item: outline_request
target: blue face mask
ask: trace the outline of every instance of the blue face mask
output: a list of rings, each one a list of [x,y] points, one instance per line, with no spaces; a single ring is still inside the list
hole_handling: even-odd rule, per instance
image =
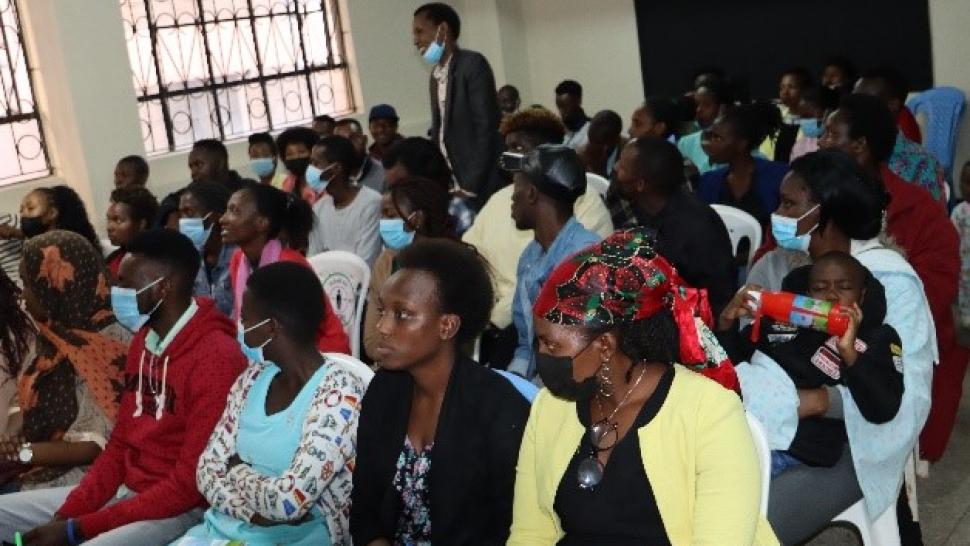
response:
[[[211,234],[213,228],[212,224],[208,229],[205,228],[204,223],[211,213],[202,218],[181,218],[179,221],[179,231],[191,240],[196,249],[201,252]]]
[[[138,307],[137,295],[162,281],[164,277],[159,278],[138,290],[116,286],[111,288],[111,305],[117,322],[134,333],[139,331],[147,322],[152,314],[158,309],[163,300],[161,298],[148,313],[141,313]]]
[[[438,41],[440,37],[440,31],[442,27],[439,26],[436,32],[435,39],[425,50],[422,55],[423,58],[426,63],[432,66],[437,65],[440,61],[445,51],[443,44]]]
[[[385,245],[390,249],[399,250],[407,246],[413,242],[415,235],[415,231],[407,231],[405,228],[405,220],[401,218],[385,219],[381,218],[379,222],[379,233]]]
[[[779,246],[786,249],[807,253],[812,233],[818,226],[817,224],[802,235],[797,234],[799,221],[820,207],[817,205],[798,218],[790,218],[775,213],[771,215],[772,234]]]
[[[804,118],[799,120],[800,128],[804,136],[811,138],[819,138],[824,132],[824,125],[822,120],[813,118]]]
[[[253,158],[249,162],[250,169],[257,177],[262,178],[268,177],[275,173],[276,167],[274,158]]]
[[[271,319],[268,318],[246,329],[241,320],[237,321],[237,340],[242,352],[249,362],[256,363],[265,363],[267,362],[264,356],[263,348],[272,341],[272,337],[267,340],[257,347],[251,347],[246,344],[245,339],[245,334],[269,322]]]
[[[319,193],[325,190],[330,181],[323,178],[323,175],[331,169],[336,164],[333,163],[322,170],[311,164],[307,168],[305,174],[305,180],[314,192]]]

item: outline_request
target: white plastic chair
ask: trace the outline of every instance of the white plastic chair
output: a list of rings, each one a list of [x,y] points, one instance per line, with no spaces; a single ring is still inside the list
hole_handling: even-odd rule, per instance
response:
[[[727,229],[736,255],[743,238],[748,238],[750,243],[746,264],[750,266],[756,251],[761,246],[762,238],[762,228],[759,222],[752,216],[746,212],[737,208],[725,205],[713,204],[712,208],[719,214]]]
[[[834,522],[842,522],[850,524],[856,528],[862,541],[863,546],[899,546],[901,542],[898,524],[896,503],[894,502],[875,521],[871,520],[866,507],[864,498],[851,506],[832,520]],[[910,455],[904,468],[904,478],[902,486],[906,488],[907,497],[914,520],[918,521],[918,508],[916,494],[915,471],[915,464],[914,453],[918,458],[918,446]]]
[[[768,501],[771,478],[771,453],[766,433],[757,418],[750,413],[746,412],[746,417],[760,464],[762,489],[761,494],[760,514],[767,517]]]
[[[116,250],[119,248],[112,244],[109,238],[104,238],[100,240],[102,248],[103,253],[103,257],[107,257]]]
[[[609,189],[610,184],[609,180],[597,174],[588,172],[586,174],[587,186],[587,190],[592,190],[597,192],[604,200]]]
[[[319,278],[323,287],[349,338],[353,357],[360,357],[360,335],[364,306],[369,285],[371,272],[365,261],[353,253],[345,251],[327,251],[308,258],[309,263]]]
[[[326,357],[339,362],[347,366],[361,377],[368,384],[374,375],[374,371],[368,366],[358,359],[349,355],[345,355],[340,353],[331,353],[323,353]]]

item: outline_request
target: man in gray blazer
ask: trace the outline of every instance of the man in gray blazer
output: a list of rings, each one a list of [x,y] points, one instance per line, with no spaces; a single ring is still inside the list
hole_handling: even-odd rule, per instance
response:
[[[433,66],[429,84],[432,119],[430,138],[439,146],[450,165],[457,185],[454,194],[463,200],[476,211],[501,184],[497,163],[502,147],[498,129],[500,118],[493,73],[487,59],[479,53],[458,48],[457,41],[460,31],[460,18],[453,8],[444,3],[429,3],[418,8],[414,13],[412,32],[414,44],[427,64]]]

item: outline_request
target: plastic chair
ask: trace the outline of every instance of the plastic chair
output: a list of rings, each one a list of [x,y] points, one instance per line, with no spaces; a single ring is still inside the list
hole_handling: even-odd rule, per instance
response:
[[[762,228],[759,222],[752,216],[746,212],[737,208],[725,205],[714,204],[710,206],[719,214],[727,229],[736,255],[739,250],[741,241],[745,238],[749,239],[750,245],[745,265],[750,266],[756,251],[761,246],[762,238]]]
[[[866,507],[864,498],[851,506],[832,520],[834,522],[842,522],[850,524],[856,528],[864,546],[899,546],[901,542],[898,524],[896,503],[894,502],[875,521],[871,520]],[[909,457],[904,468],[904,478],[902,486],[906,488],[908,501],[915,521],[919,521],[915,482],[915,464],[914,453],[918,458],[918,443]]]
[[[309,263],[319,278],[324,290],[350,339],[351,350],[354,357],[360,357],[360,336],[364,306],[369,285],[371,271],[365,261],[353,253],[345,251],[327,251],[308,258]]]
[[[763,517],[767,515],[769,493],[771,478],[771,454],[766,433],[757,418],[750,413],[746,412],[746,417],[758,457],[761,471],[762,488],[761,495],[760,513]]]
[[[609,190],[610,184],[609,180],[597,174],[588,172],[586,174],[587,186],[587,190],[592,190],[596,192],[605,200],[607,192]]]
[[[355,357],[354,357],[340,353],[329,353],[322,353],[327,357],[333,360],[338,361],[347,366],[362,377],[368,384],[374,375],[374,371],[364,363]]]
[[[100,241],[102,248],[103,253],[103,257],[108,257],[112,253],[119,248],[111,243],[110,239],[106,238],[102,238]]]

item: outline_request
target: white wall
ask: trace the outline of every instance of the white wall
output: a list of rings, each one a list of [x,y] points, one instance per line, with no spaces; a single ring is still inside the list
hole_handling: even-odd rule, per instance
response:
[[[112,183],[112,169],[118,157],[144,151],[117,2],[81,0],[20,0],[36,81],[38,100],[54,172],[52,177],[0,188],[0,212],[16,211],[23,196],[34,186],[65,182],[76,188],[89,205],[96,225],[101,225]],[[524,104],[540,103],[553,107],[553,88],[564,78],[578,79],[584,86],[586,111],[591,114],[602,108],[613,108],[626,120],[643,98],[633,0],[454,0],[463,21],[461,45],[484,53],[492,64],[498,86],[508,82],[520,88]],[[370,106],[384,101],[393,104],[399,112],[403,134],[424,135],[429,125],[428,71],[414,50],[410,32],[412,15],[420,0],[341,0],[359,118],[363,120]],[[970,49],[970,0],[929,0],[936,83],[960,87],[970,95],[970,69],[965,68],[964,52]],[[185,151],[151,158],[151,188],[161,196],[189,181]],[[249,177],[245,141],[229,143],[231,166]],[[963,123],[958,147],[958,164],[970,157],[970,123]]]

